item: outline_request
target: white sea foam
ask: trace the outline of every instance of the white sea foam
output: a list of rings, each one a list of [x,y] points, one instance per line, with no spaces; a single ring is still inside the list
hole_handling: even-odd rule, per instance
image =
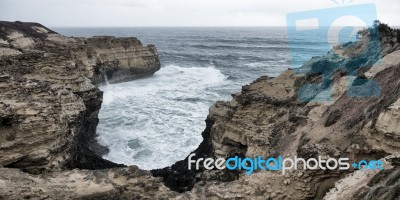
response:
[[[198,146],[201,140],[201,133],[205,127],[204,121],[208,112],[208,107],[218,100],[231,100],[231,94],[238,93],[243,86],[250,83],[262,75],[276,76],[281,72],[294,65],[299,66],[313,56],[320,56],[327,53],[320,50],[325,48],[326,44],[319,42],[318,38],[326,37],[326,33],[322,28],[320,33],[300,37],[292,44],[288,44],[286,27],[268,27],[202,28],[157,28],[123,27],[117,28],[58,28],[57,32],[76,37],[91,37],[97,35],[109,35],[119,37],[137,37],[145,44],[156,44],[162,62],[165,66],[151,78],[136,80],[128,83],[114,84],[102,87],[104,94],[103,108],[100,113],[100,123],[98,129],[99,141],[109,147],[111,151],[105,157],[118,163],[135,164],[143,168],[148,169],[168,166],[178,160],[182,159]],[[299,53],[294,55],[290,53],[289,48],[298,48]]]
[[[208,113],[208,108],[214,101],[225,98],[215,90],[225,84],[229,84],[225,76],[217,69],[213,67],[182,67],[174,65],[170,65],[163,68],[152,77],[125,83],[109,85],[101,87],[104,92],[103,105],[99,115],[100,121],[98,128],[98,141],[109,148],[110,152],[104,157],[114,162],[130,165],[136,165],[143,169],[154,169],[168,166],[184,158],[199,145],[202,139],[201,134],[205,127],[205,119]]]

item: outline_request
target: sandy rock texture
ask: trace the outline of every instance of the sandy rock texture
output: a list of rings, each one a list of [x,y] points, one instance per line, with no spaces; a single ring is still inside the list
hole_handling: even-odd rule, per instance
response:
[[[0,35],[1,39],[0,48],[1,55],[0,66],[0,165],[5,167],[21,169],[30,173],[38,174],[44,171],[62,167],[73,168],[95,169],[119,166],[103,159],[95,154],[101,147],[97,146],[94,138],[98,121],[98,112],[101,108],[102,93],[96,85],[104,84],[106,79],[112,83],[131,80],[145,76],[150,76],[160,68],[158,54],[154,46],[143,46],[140,41],[135,38],[96,37],[92,38],[72,38],[63,36],[37,23],[7,22],[0,22]]]
[[[167,168],[152,171],[155,176],[163,177],[164,184],[177,191],[186,191],[197,198],[204,195],[208,198],[227,199],[323,199],[328,191],[327,199],[399,199],[398,184],[400,180],[398,174],[399,167],[398,159],[400,139],[398,134],[400,90],[400,70],[399,39],[400,32],[382,24],[375,30],[380,32],[380,41],[369,40],[367,33],[359,42],[336,47],[333,51],[322,57],[316,57],[306,63],[299,69],[290,69],[275,78],[265,76],[242,88],[241,92],[234,95],[231,102],[218,102],[212,107],[206,121],[207,127],[203,134],[204,141],[195,152],[197,157],[227,158],[237,155],[241,157],[255,157],[259,155],[265,158],[279,156],[309,158],[333,158],[348,157],[351,161],[368,160],[377,160],[392,156],[392,160],[385,160],[389,168],[383,171],[357,172],[352,176],[353,170],[339,171],[310,170],[290,172],[284,175],[274,172],[260,170],[248,176],[241,172],[210,170],[187,170],[187,158]],[[309,84],[318,84],[322,87],[310,91],[306,95],[308,101],[301,101],[298,94],[301,88]],[[358,96],[350,94],[364,94],[372,89],[371,82],[377,83],[380,88],[380,94],[376,96]],[[331,84],[326,84],[317,69],[327,69],[332,71]],[[331,100],[323,102],[315,101],[328,92],[332,95]],[[356,177],[365,179],[366,183],[361,185],[353,181]],[[378,183],[367,184],[369,179],[378,179],[373,177],[380,177]],[[338,184],[339,180],[349,186],[344,188]],[[345,178],[349,175],[355,178]],[[390,180],[390,185],[384,182]]]
[[[196,156],[192,158],[207,158],[252,157],[256,156],[271,157],[277,156],[311,158],[347,157],[354,161],[375,159],[383,161],[385,170],[348,170],[344,171],[305,170],[289,171],[285,173],[259,170],[247,176],[244,171],[193,169],[189,171],[187,158],[163,169],[148,171],[141,170],[134,166],[121,166],[103,159],[95,153],[103,151],[94,141],[102,95],[95,84],[104,84],[107,77],[108,82],[119,82],[149,75],[159,68],[159,61],[154,46],[143,47],[135,38],[94,37],[89,39],[64,37],[37,23],[0,22],[0,52],[3,52],[0,63],[0,199],[228,199],[399,199],[400,165],[399,107],[400,103],[400,32],[382,24],[376,27],[380,34],[380,42],[368,40],[369,35],[365,31],[362,39],[358,42],[337,47],[325,56],[313,58],[299,69],[289,69],[277,77],[261,77],[247,85],[228,102],[219,101],[212,106],[206,119],[206,128],[202,133],[203,141],[195,151]],[[379,95],[366,97],[355,96],[350,93],[363,94],[371,90],[373,82],[379,85]],[[319,84],[318,89],[306,90],[305,101],[299,99],[299,91],[311,84]],[[332,71],[331,81],[325,81],[317,69],[327,69]],[[328,92],[332,94],[331,100],[326,102],[312,101],[319,98]]]

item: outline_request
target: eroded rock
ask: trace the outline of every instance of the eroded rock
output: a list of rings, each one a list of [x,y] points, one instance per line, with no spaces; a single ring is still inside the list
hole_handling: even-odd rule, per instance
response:
[[[210,108],[210,112],[206,120],[207,127],[202,133],[203,141],[195,151],[196,156],[192,158],[245,157],[261,156],[265,157],[288,156],[335,158],[347,157],[352,160],[371,159],[382,159],[386,163],[384,172],[358,170],[340,171],[317,170],[289,171],[285,174],[269,171],[256,171],[248,177],[241,171],[194,169],[188,170],[187,158],[169,167],[148,172],[132,167],[118,166],[94,154],[91,146],[98,121],[97,115],[101,104],[101,93],[94,83],[103,84],[106,76],[113,83],[150,74],[157,69],[158,61],[154,47],[144,47],[134,38],[101,37],[88,39],[63,37],[38,24],[10,23],[1,22],[0,36],[5,40],[1,45],[14,48],[5,31],[10,28],[25,33],[17,39],[24,37],[33,38],[33,46],[27,45],[17,54],[1,57],[0,86],[0,166],[0,198],[9,199],[29,198],[40,199],[249,199],[394,199],[398,197],[400,141],[398,135],[398,103],[400,96],[400,67],[395,61],[400,59],[398,52],[400,48],[396,30],[381,36],[382,57],[390,58],[383,68],[375,70],[367,65],[375,63],[377,48],[356,61],[366,68],[359,71],[355,65],[351,74],[340,70],[354,62],[350,56],[366,45],[364,40],[350,47],[338,47],[334,50],[345,57],[339,58],[330,53],[326,56],[315,58],[303,65],[304,70],[326,66],[335,70],[332,82],[333,102],[303,102],[298,99],[297,92],[304,84],[321,82],[321,74],[302,74],[290,69],[275,78],[263,76],[245,87],[228,102],[218,102]],[[355,78],[373,80],[381,85],[381,96],[372,98],[361,98],[348,95],[348,78]],[[319,96],[327,88],[322,88],[309,94],[309,101]],[[145,66],[149,66],[150,71],[143,72]]]
[[[21,169],[30,173],[39,174],[47,170],[62,168],[98,169],[122,166],[103,159],[94,153],[96,145],[95,137],[99,111],[102,103],[102,93],[96,85],[105,83],[106,78],[112,83],[132,80],[139,77],[151,75],[159,69],[160,65],[157,52],[154,46],[145,47],[135,38],[96,37],[92,38],[72,38],[63,36],[37,23],[7,22],[0,22],[0,27],[2,40],[0,50],[0,86],[1,90],[0,99],[0,165],[5,167]]]

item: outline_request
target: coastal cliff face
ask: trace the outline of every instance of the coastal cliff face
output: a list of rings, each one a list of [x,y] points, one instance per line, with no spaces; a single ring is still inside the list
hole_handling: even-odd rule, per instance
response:
[[[55,33],[39,24],[0,22],[0,49],[1,55],[0,68],[0,167],[0,199],[190,199],[383,199],[397,199],[400,195],[400,134],[399,130],[400,100],[400,32],[383,25],[378,28],[381,36],[379,49],[373,48],[357,60],[357,66],[353,70],[354,60],[351,55],[357,52],[370,41],[364,39],[352,45],[338,47],[333,51],[342,55],[340,59],[331,52],[325,56],[311,59],[301,69],[324,67],[335,69],[333,74],[332,101],[323,103],[309,101],[303,102],[298,100],[298,91],[306,84],[321,82],[321,73],[304,73],[300,70],[289,69],[277,77],[261,77],[249,85],[243,86],[242,91],[234,95],[230,102],[218,102],[212,106],[206,120],[207,127],[202,133],[203,141],[195,151],[196,158],[244,156],[249,157],[259,156],[269,157],[284,156],[308,158],[322,156],[337,157],[348,157],[352,160],[371,159],[381,159],[385,163],[383,171],[315,171],[309,170],[288,171],[284,176],[280,172],[258,171],[247,177],[244,172],[223,170],[188,170],[187,159],[178,162],[170,167],[149,172],[134,167],[119,166],[92,153],[100,151],[93,141],[98,120],[97,115],[101,105],[101,93],[95,85],[104,83],[107,76],[108,82],[117,82],[149,75],[159,68],[159,61],[154,46],[144,47],[134,38],[97,37],[88,39],[80,38],[68,38]],[[350,85],[358,91],[363,91],[369,80],[374,80],[381,88],[381,95],[374,97],[353,97],[348,95]],[[308,99],[316,98],[325,90],[315,90]],[[382,60],[378,61],[377,53],[381,53]]]
[[[122,82],[153,75],[157,71],[160,69],[160,63],[157,51],[155,45],[150,45],[144,48],[140,41],[135,38],[124,38],[106,37],[95,37],[86,39],[84,43],[88,46],[88,57],[95,57],[97,62],[94,69],[95,71],[93,79],[97,84],[102,84],[106,82],[105,78],[107,78],[108,83],[115,83]]]
[[[95,84],[105,84],[107,78],[112,83],[131,80],[141,77],[151,75],[160,68],[159,58],[154,46],[145,47],[135,38],[96,37],[92,38],[71,38],[60,35],[37,23],[5,22],[0,22],[0,86],[1,90],[0,99],[0,165],[9,168],[17,168],[32,173],[38,174],[46,170],[57,169],[61,167],[89,169],[97,169],[121,166],[100,158],[94,152],[101,151],[94,139],[98,122],[98,113],[101,107],[102,99],[102,93]]]
[[[330,157],[336,158],[347,157],[355,161],[366,159],[385,160],[387,170],[382,172],[361,170],[345,178],[351,171],[329,171],[319,170],[294,171],[284,174],[268,171],[259,171],[249,176],[231,171],[205,170],[188,170],[187,158],[167,168],[152,171],[155,176],[162,177],[166,185],[176,191],[191,191],[186,193],[196,197],[205,195],[209,198],[279,199],[355,199],[395,199],[400,197],[398,189],[400,185],[399,172],[400,139],[398,124],[400,93],[400,31],[391,29],[382,23],[378,28],[380,35],[380,43],[371,44],[364,54],[359,53],[371,42],[366,34],[359,42],[338,47],[325,56],[313,58],[300,69],[290,69],[275,78],[261,77],[249,85],[243,87],[241,92],[234,95],[231,102],[217,102],[210,110],[207,120],[207,127],[203,134],[204,141],[195,152],[196,156],[192,158],[228,158],[235,155],[252,158],[260,155],[264,158],[282,156],[286,157],[317,158],[321,156],[326,159]],[[321,73],[302,73],[316,68],[333,69],[332,89],[313,90],[307,102],[299,101],[298,94],[301,87],[313,83],[322,83]],[[372,97],[351,96],[350,91],[361,93],[372,90],[371,80],[380,86],[380,95]],[[332,92],[332,101],[319,103],[312,100],[327,92]],[[355,58],[352,54],[359,54]],[[324,195],[329,191],[329,195]]]

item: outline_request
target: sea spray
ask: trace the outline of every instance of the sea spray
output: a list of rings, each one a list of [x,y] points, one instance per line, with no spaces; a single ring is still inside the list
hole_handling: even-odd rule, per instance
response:
[[[202,139],[200,134],[205,128],[204,120],[208,113],[208,109],[215,101],[226,98],[220,95],[216,89],[224,85],[229,85],[229,79],[214,67],[182,67],[175,65],[170,65],[163,68],[152,77],[119,84],[113,84],[101,87],[104,92],[103,106],[99,115],[100,121],[98,128],[98,141],[110,149],[105,158],[115,162],[130,165],[137,165],[144,169],[151,169],[164,167],[172,164],[176,161],[185,157],[198,146]]]

